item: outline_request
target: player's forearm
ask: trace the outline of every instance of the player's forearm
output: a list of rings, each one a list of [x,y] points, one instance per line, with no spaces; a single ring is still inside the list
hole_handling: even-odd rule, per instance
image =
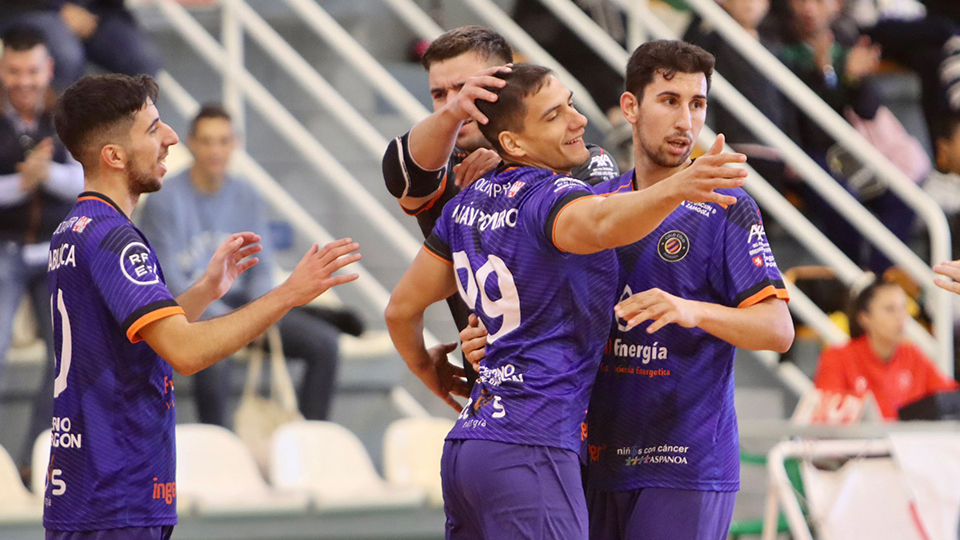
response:
[[[732,308],[716,304],[697,302],[701,320],[697,326],[712,335],[737,347],[750,350],[771,350],[782,353],[789,349],[794,339],[794,329],[792,319],[786,304],[783,300],[770,298],[752,306],[744,308]]]
[[[422,120],[411,129],[408,138],[408,148],[410,156],[419,167],[425,170],[437,170],[445,165],[454,149],[462,121],[449,114],[445,109],[441,109]]]
[[[418,315],[391,300],[385,312],[385,317],[388,331],[396,349],[403,359],[411,372],[418,375],[430,366],[431,362],[423,337],[424,327],[422,310]]]
[[[202,278],[186,290],[176,298],[177,303],[183,308],[188,322],[196,322],[211,304],[217,300],[214,293]]]

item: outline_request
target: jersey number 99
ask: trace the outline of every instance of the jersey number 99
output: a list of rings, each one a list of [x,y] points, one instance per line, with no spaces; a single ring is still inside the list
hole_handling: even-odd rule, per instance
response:
[[[453,261],[456,272],[456,281],[459,293],[468,306],[490,318],[502,317],[501,327],[495,332],[489,334],[487,339],[488,343],[493,343],[518,327],[521,322],[519,296],[513,276],[502,259],[494,255],[488,255],[488,260],[474,275],[470,265],[469,258],[465,252],[461,251],[453,253]],[[492,272],[497,275],[500,294],[500,299],[491,301],[485,289],[486,282]],[[466,290],[460,278],[459,270],[464,270],[467,277]],[[477,304],[478,293],[480,297],[480,305]]]

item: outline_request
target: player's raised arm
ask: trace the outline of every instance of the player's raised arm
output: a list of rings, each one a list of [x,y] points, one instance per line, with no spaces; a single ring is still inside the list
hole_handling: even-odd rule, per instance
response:
[[[261,237],[253,232],[243,232],[232,235],[220,245],[213,255],[203,276],[189,288],[177,297],[177,302],[184,310],[186,319],[190,322],[196,321],[211,304],[224,296],[242,273],[256,265],[260,261],[254,255],[262,250],[260,243]]]
[[[138,333],[158,354],[180,373],[187,375],[193,374],[227,357],[255,339],[293,308],[306,304],[330,288],[356,279],[358,274],[332,275],[338,270],[360,259],[360,254],[354,252],[360,247],[349,239],[342,239],[326,245],[321,249],[315,244],[305,255],[285,282],[262,297],[227,315],[206,321],[191,322],[183,315],[167,317],[145,325]]]
[[[412,264],[393,291],[385,313],[386,322],[393,343],[410,370],[421,379],[430,390],[459,413],[461,407],[450,394],[469,397],[469,387],[461,380],[463,370],[449,363],[445,355],[455,349],[455,344],[439,345],[427,350],[423,337],[423,318],[425,310],[434,303],[442,301],[458,291],[451,263],[443,261],[425,249],[421,249]]]
[[[682,171],[648,188],[638,191],[601,197],[582,198],[565,207],[556,218],[554,241],[559,250],[577,254],[589,254],[630,244],[640,240],[652,231],[684,201],[717,203],[727,205],[736,204],[736,198],[715,192],[716,189],[741,187],[747,174],[745,169],[728,167],[724,165],[745,162],[747,157],[738,153],[723,153],[724,138],[721,134],[707,154]]]

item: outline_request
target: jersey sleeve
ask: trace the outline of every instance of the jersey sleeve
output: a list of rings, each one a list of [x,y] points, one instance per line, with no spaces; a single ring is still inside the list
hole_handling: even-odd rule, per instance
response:
[[[166,317],[184,313],[160,277],[157,256],[143,238],[128,221],[112,226],[98,241],[95,237],[86,247],[84,255],[88,262],[89,270],[93,282],[111,313],[130,341],[135,343],[141,340],[138,332],[146,325]]]
[[[437,219],[423,246],[428,253],[448,264],[452,264],[453,259],[451,247],[450,230],[453,212],[456,206],[452,204],[446,206]]]
[[[714,286],[725,293],[731,307],[749,307],[771,297],[789,300],[788,294],[775,259],[768,243],[759,209],[751,197],[741,191],[737,194],[737,202],[726,210],[721,233],[716,249],[723,250],[712,260],[721,261],[722,267],[711,273]]]
[[[525,198],[519,208],[519,222],[529,236],[536,239],[538,244],[543,248],[550,250],[564,252],[556,246],[555,236],[557,220],[570,204],[582,198],[596,195],[589,185],[582,180],[566,176],[559,176],[537,185]]]
[[[590,153],[590,158],[580,166],[571,171],[571,176],[584,181],[591,185],[595,185],[601,182],[612,180],[620,176],[620,171],[616,162],[610,154],[601,147],[593,144],[588,144],[587,147]]]

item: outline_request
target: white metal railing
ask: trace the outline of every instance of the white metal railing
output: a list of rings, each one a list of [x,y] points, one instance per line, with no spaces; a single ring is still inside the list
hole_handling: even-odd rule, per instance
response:
[[[276,211],[283,215],[300,234],[323,244],[333,241],[334,237],[321,225],[265,170],[245,151],[245,150],[239,149],[234,152],[233,159],[236,166],[243,171],[244,177]],[[199,103],[166,71],[161,71],[157,78],[165,98],[167,97],[184,119],[191,119],[199,109]],[[351,272],[359,274],[360,278],[351,284],[376,307],[381,310],[385,309],[390,294],[376,278],[360,263],[355,263],[349,267]],[[429,416],[425,409],[403,387],[397,387],[391,390],[391,397],[395,405],[407,416]],[[430,346],[439,343],[433,335],[426,331],[425,338]]]
[[[806,180],[846,217],[897,262],[903,265],[913,277],[926,286],[925,290],[942,297],[942,291],[933,291],[930,267],[906,246],[820,167],[749,102],[719,74],[714,74],[713,92],[721,102],[740,113],[746,126],[767,143],[781,150],[786,161],[801,173]],[[777,217],[808,249],[825,263],[837,270],[839,276],[848,284],[858,279],[864,273],[819,232],[798,212],[770,187],[764,197],[758,197],[758,202],[769,208],[775,194],[779,197]],[[613,69],[622,69],[626,64],[629,54],[587,16],[568,0],[539,0],[587,43],[598,46],[597,52]],[[936,340],[915,321],[908,329],[909,335],[948,372],[952,374],[952,310],[943,311],[941,303],[937,303],[931,311],[938,323]],[[641,19],[653,36],[659,39],[677,39],[644,7],[620,1],[623,6],[643,15]],[[755,195],[759,184],[769,188],[769,184],[760,180],[759,175],[754,175],[745,188]],[[712,143],[713,137],[706,127],[701,135],[701,144]],[[804,309],[798,313],[808,323],[812,315]],[[819,324],[813,327],[818,330],[825,330],[826,326]],[[792,214],[791,218],[785,219],[780,212]],[[796,311],[801,308],[791,306]],[[947,309],[950,301],[947,297]]]
[[[743,117],[745,126],[761,139],[782,151],[784,159],[799,172],[810,185],[879,248],[918,282],[925,292],[926,306],[933,320],[935,340],[928,338],[929,334],[913,325],[908,334],[949,374],[953,374],[953,295],[933,285],[934,275],[929,264],[921,259],[899,240],[868,211],[744,98],[725,82],[716,85],[716,96]],[[718,32],[749,61],[764,71],[774,84],[862,162],[876,172],[903,201],[926,223],[930,236],[932,263],[950,259],[950,232],[942,209],[895,166],[757,41],[750,36],[721,8],[711,0],[685,0],[699,13],[714,24]],[[657,38],[674,38],[649,10],[640,9],[641,20]],[[840,277],[849,285],[853,272],[838,268]],[[626,0],[618,0],[623,6]]]

